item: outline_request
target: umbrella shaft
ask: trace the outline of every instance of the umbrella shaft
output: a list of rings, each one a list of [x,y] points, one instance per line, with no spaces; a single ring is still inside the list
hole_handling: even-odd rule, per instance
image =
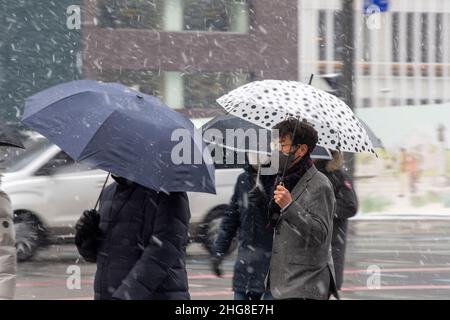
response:
[[[97,210],[97,207],[100,201],[100,199],[104,190],[108,180],[110,176],[110,173],[108,173],[108,174],[103,185],[100,193],[94,208],[94,210]]]

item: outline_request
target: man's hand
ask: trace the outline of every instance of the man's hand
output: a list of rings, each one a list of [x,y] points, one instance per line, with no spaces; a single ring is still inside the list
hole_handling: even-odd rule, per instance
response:
[[[284,186],[280,185],[278,185],[274,192],[274,199],[275,203],[277,203],[280,208],[283,209],[287,206],[292,202],[292,198],[290,193]]]

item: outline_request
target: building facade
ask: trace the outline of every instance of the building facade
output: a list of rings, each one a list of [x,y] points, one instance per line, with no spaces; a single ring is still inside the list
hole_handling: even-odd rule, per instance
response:
[[[80,0],[43,0],[39,1],[29,0],[21,1],[0,1],[0,118],[17,126],[23,110],[25,98],[41,90],[60,83],[81,78],[82,71],[80,62],[81,38],[81,32],[67,24],[68,16],[67,11],[72,6],[81,5]]]
[[[274,1],[270,0],[116,0],[83,0],[83,67],[84,77],[108,81],[119,81],[127,85],[133,86],[144,92],[161,96],[167,104],[174,108],[186,111],[192,116],[205,116],[218,111],[215,100],[223,94],[247,82],[260,79],[281,79],[296,80],[298,76],[297,1],[289,0]]]
[[[195,114],[215,111],[215,99],[224,93],[249,81],[261,79],[282,79],[307,81],[313,72],[316,76],[315,85],[321,85],[317,76],[339,73],[342,68],[342,27],[341,0],[283,0],[279,1],[261,0],[83,0],[83,69],[84,77],[108,81],[119,81],[145,92],[161,96],[170,106]],[[387,12],[370,14],[376,12],[376,8],[366,8],[363,0],[355,0],[355,76],[354,87],[356,108],[371,107],[438,104],[450,101],[450,92],[447,88],[450,76],[450,1],[432,0],[390,0]]]
[[[355,76],[354,87],[356,107],[374,107],[439,104],[450,101],[450,1],[434,0],[390,0],[388,11],[373,15],[368,15],[377,11],[377,7],[366,8],[363,0],[355,0]],[[299,79],[307,79],[311,73],[323,75],[341,72],[342,33],[341,0],[299,0],[299,32]]]

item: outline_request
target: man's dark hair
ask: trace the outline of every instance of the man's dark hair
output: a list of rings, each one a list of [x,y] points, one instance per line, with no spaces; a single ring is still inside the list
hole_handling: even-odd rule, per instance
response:
[[[295,118],[290,118],[286,120],[279,123],[272,128],[279,130],[279,137],[282,138],[287,136],[291,137],[293,146],[303,144],[307,145],[309,154],[313,151],[317,143],[318,139],[318,135],[316,130],[309,124],[305,121],[300,121]],[[295,129],[295,134],[293,138],[292,136],[294,131]]]

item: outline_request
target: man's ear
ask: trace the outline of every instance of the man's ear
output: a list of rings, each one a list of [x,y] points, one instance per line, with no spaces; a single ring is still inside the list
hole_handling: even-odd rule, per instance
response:
[[[301,152],[300,154],[302,158],[308,151],[308,146],[306,144],[302,144],[299,149]]]

